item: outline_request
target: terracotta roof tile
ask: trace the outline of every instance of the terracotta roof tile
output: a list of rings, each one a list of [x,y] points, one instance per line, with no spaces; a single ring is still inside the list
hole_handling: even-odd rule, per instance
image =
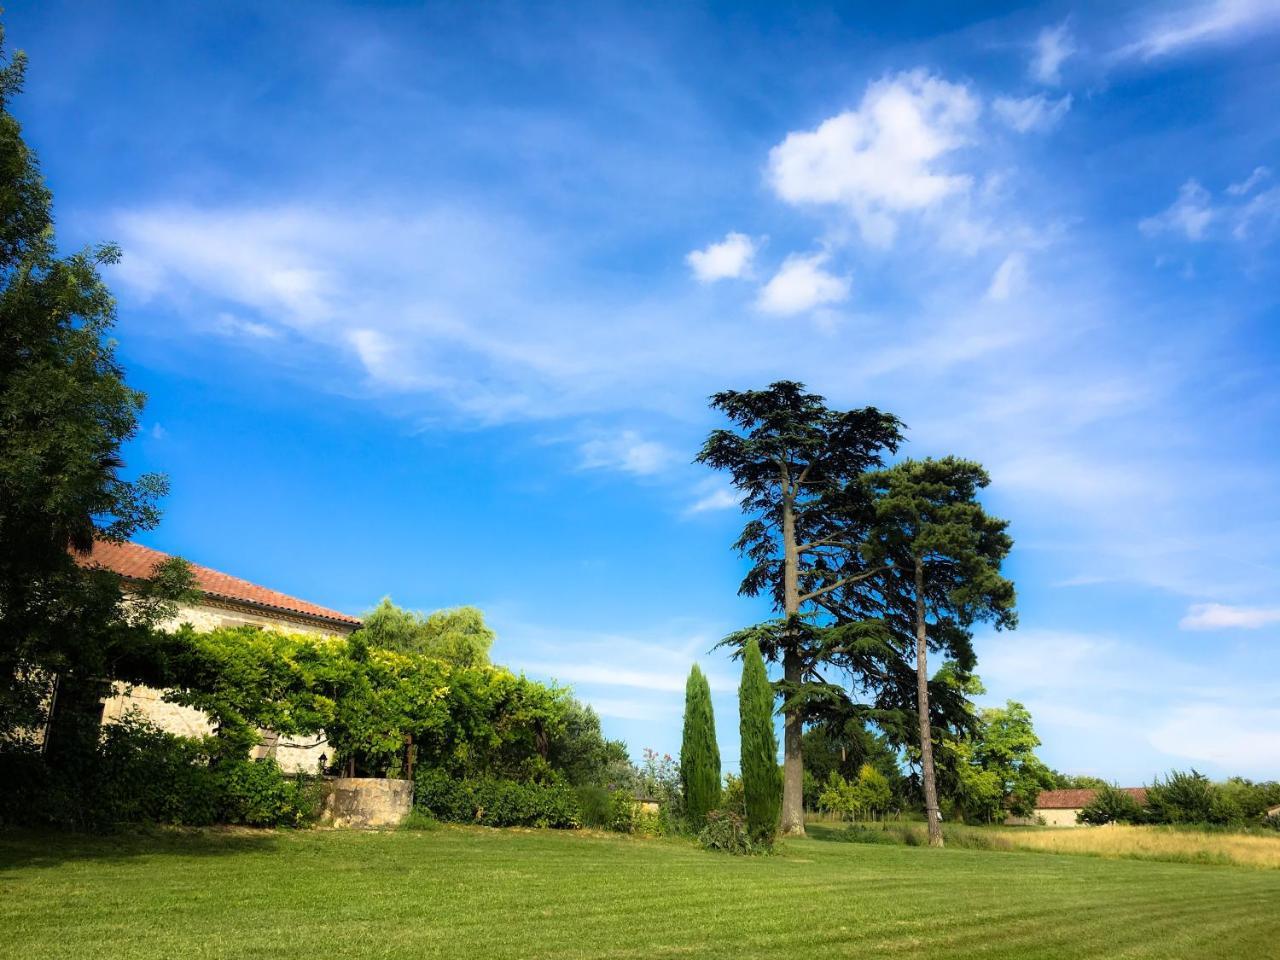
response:
[[[296,598],[194,563],[191,567],[199,589],[209,596],[277,610],[291,614],[353,626],[361,625],[358,618]],[[150,577],[157,562],[170,558],[168,554],[132,542],[120,543],[98,541],[90,555],[76,558],[83,564],[103,567],[130,579],[146,579]]]
[[[1041,791],[1035,805],[1036,809],[1078,809],[1087,806],[1098,792],[1096,789],[1065,789],[1061,790]],[[1119,788],[1133,797],[1139,805],[1146,805],[1146,789],[1141,787]]]

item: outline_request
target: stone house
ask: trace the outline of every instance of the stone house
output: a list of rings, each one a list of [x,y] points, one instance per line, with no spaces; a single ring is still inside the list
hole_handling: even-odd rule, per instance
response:
[[[360,626],[360,619],[206,567],[191,563],[191,570],[202,595],[198,603],[182,605],[166,627],[174,628],[185,622],[200,630],[251,625],[288,632],[328,636],[347,636]],[[207,717],[198,710],[165,702],[161,691],[145,687],[117,685],[113,695],[104,703],[103,721],[115,720],[133,709],[167,731],[184,736],[203,736],[213,732]],[[108,569],[124,577],[126,586],[149,578],[157,562],[168,559],[165,553],[131,542],[120,544],[101,542],[80,562]],[[264,742],[255,749],[255,757],[274,756],[285,771],[317,770],[321,754],[332,754],[322,736],[294,740],[263,731]]]
[[[1042,822],[1050,826],[1078,826],[1077,816],[1093,799],[1098,791],[1094,789],[1066,789],[1041,791],[1037,799],[1032,817],[1015,821],[1010,821],[1024,824]],[[1146,790],[1141,787],[1119,788],[1124,792],[1130,794],[1141,807],[1146,804]]]

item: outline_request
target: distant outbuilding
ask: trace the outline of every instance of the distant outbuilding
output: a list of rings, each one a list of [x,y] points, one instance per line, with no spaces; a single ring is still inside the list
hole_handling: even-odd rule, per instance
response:
[[[1009,818],[1006,823],[1024,825],[1040,823],[1051,826],[1078,826],[1077,815],[1097,796],[1098,790],[1090,788],[1042,791],[1038,796],[1032,816],[1025,818]],[[1139,806],[1146,806],[1146,789],[1142,787],[1126,787],[1119,790],[1132,796]]]

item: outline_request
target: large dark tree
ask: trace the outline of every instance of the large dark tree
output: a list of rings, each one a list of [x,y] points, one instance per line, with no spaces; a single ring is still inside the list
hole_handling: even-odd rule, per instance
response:
[[[771,841],[777,831],[782,797],[781,773],[777,760],[777,742],[774,729],[774,695],[757,642],[749,641],[743,649],[743,666],[739,692],[740,748],[740,767],[744,793],[747,827],[754,840]]]
[[[721,793],[721,767],[709,683],[696,663],[692,668],[686,684],[686,699],[680,760],[680,771],[684,795],[686,816],[695,828],[704,826],[708,812],[719,806]]]
[[[1001,565],[1012,547],[1006,522],[987,514],[976,496],[990,481],[981,465],[949,456],[938,460],[906,461],[866,477],[866,485],[873,498],[875,518],[863,551],[865,561],[878,570],[876,594],[882,605],[883,623],[891,636],[899,638],[905,654],[914,656],[916,678],[915,701],[922,787],[931,845],[942,846],[935,764],[928,659],[929,650],[943,653],[962,677],[973,669],[972,626],[979,621],[992,622],[998,629],[1016,627],[1014,584],[1001,575]]]
[[[821,602],[873,576],[859,549],[871,513],[864,486],[856,482],[865,472],[883,465],[882,454],[896,450],[902,439],[898,418],[871,407],[847,411],[830,410],[823,397],[807,392],[802,384],[782,380],[761,391],[725,391],[712,396],[710,403],[730,420],[735,429],[717,429],[708,436],[697,461],[727,471],[742,496],[742,509],[751,517],[735,546],[752,564],[739,590],[745,595],[767,595],[782,615],[781,629],[756,635],[766,658],[781,660],[783,668],[784,786],[781,830],[791,835],[804,833],[802,735],[807,709],[805,684],[822,679],[814,671],[830,652],[823,633],[807,628],[802,618],[822,615]],[[748,632],[730,638],[731,643],[745,643]]]
[[[64,703],[77,698],[77,681],[110,676],[115,665],[133,655],[127,629],[138,625],[121,607],[119,579],[101,572],[84,573],[71,553],[89,551],[95,538],[123,539],[158,522],[157,499],[166,491],[164,478],[156,475],[125,478],[120,450],[136,432],[144,395],[128,386],[108,335],[116,317],[114,305],[98,270],[118,258],[116,247],[102,246],[59,257],[54,238],[51,197],[10,107],[22,86],[26,58],[19,52],[0,68],[0,733],[36,723],[49,676],[61,674]]]

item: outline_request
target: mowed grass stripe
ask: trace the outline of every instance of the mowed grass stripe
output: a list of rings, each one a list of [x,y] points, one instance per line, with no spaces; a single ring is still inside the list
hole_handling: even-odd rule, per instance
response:
[[[92,838],[0,836],[0,955],[38,960],[110,954],[113,958],[516,957],[870,957],[911,956],[1008,958],[1273,956],[1280,936],[1280,873],[1236,868],[973,850],[943,850],[806,841],[789,843],[779,857],[743,859],[712,855],[681,843],[564,834],[452,828],[426,833],[287,832],[244,839],[211,832],[190,837]]]

